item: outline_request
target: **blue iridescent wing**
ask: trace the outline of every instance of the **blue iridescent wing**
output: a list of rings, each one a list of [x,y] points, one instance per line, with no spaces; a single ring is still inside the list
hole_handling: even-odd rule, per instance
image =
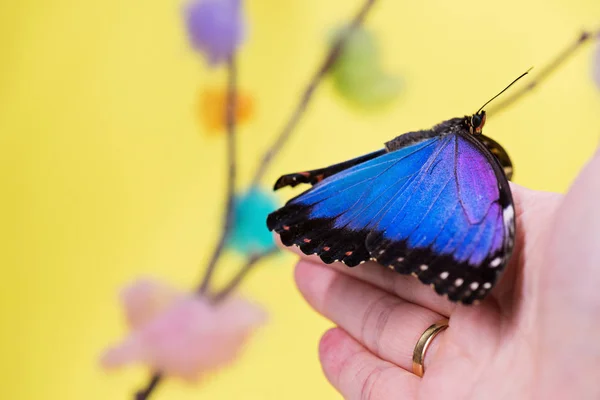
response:
[[[267,220],[268,228],[280,234],[280,238],[285,245],[297,245],[305,254],[318,254],[325,263],[340,261],[351,267],[372,258],[366,248],[366,239],[377,219],[376,215],[404,184],[411,180],[437,147],[438,139],[431,139],[390,153],[385,152],[380,156],[342,171],[323,180],[304,193],[289,201],[285,206],[271,214]],[[362,205],[370,204],[369,210],[373,215],[361,214]]]
[[[508,154],[504,148],[498,143],[492,139],[482,134],[477,136],[477,141],[481,143],[492,153],[499,163],[504,173],[508,180],[512,180],[514,173],[514,168],[511,160]]]
[[[506,178],[497,159],[481,143],[471,136],[456,133],[425,138],[331,176],[287,203],[285,207],[270,215],[268,221],[269,228],[279,233],[284,244],[297,245],[307,254],[317,253],[326,263],[338,260],[352,266],[372,258],[402,274],[413,273],[424,283],[433,284],[438,293],[447,295],[451,300],[470,303],[485,296],[496,282],[512,251],[514,231],[512,199]]]
[[[485,296],[497,281],[512,252],[515,228],[513,203],[508,182],[497,159],[477,140],[471,136],[458,134],[446,136],[447,145],[420,175],[412,186],[396,196],[367,238],[366,244],[369,252],[378,262],[399,272],[416,274],[423,283],[432,284],[438,293],[447,294],[450,299],[468,304]]]

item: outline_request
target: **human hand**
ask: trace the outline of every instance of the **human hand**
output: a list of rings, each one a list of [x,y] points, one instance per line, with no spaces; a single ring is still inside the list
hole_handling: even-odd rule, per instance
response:
[[[401,275],[370,262],[351,269],[338,263],[326,266],[315,256],[302,255],[295,272],[298,288],[314,309],[337,325],[323,335],[319,348],[320,360],[327,379],[346,399],[509,399],[568,399],[600,399],[600,344],[596,339],[600,326],[600,179],[600,151],[582,171],[566,195],[533,191],[512,184],[512,189],[516,207],[517,229],[515,252],[501,280],[486,299],[477,306],[457,305],[440,296],[411,276]],[[418,339],[428,326],[443,318],[449,318],[449,328],[437,335],[426,353],[424,377],[420,378],[412,372],[412,353]]]

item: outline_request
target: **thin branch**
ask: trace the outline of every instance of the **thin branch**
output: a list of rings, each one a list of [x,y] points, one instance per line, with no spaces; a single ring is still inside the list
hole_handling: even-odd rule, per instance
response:
[[[248,259],[246,263],[225,287],[215,294],[212,298],[212,302],[216,304],[226,299],[239,285],[247,275],[253,268],[260,261],[264,259],[277,253],[277,248],[265,252],[254,255]]]
[[[534,79],[526,86],[507,97],[503,101],[493,104],[487,112],[488,116],[496,115],[503,111],[520,99],[526,94],[532,91],[550,75],[554,72],[587,42],[595,40],[600,40],[600,30],[595,32],[585,31],[572,43],[560,53],[548,64],[542,68]]]
[[[135,400],[144,400],[148,399],[151,394],[157,386],[162,380],[163,376],[159,373],[157,373],[153,375],[148,384],[147,387],[137,392],[135,396]]]
[[[352,33],[361,26],[371,8],[375,4],[376,0],[366,0],[366,1],[347,28],[336,40],[319,68],[313,76],[300,99],[299,103],[272,146],[266,151],[258,167],[251,186],[257,186],[264,176],[269,165],[285,144],[290,137],[294,129],[305,112],[314,93],[323,78],[341,54],[341,51]]]
[[[226,242],[233,225],[234,213],[234,202],[236,175],[235,115],[237,100],[236,86],[237,73],[234,55],[228,61],[229,76],[228,81],[228,91],[226,117],[227,129],[228,178],[226,200],[226,207],[222,232],[205,271],[205,275],[197,289],[197,293],[205,294],[208,288],[218,261],[225,247]],[[305,111],[315,91],[322,79],[338,58],[343,47],[352,33],[362,24],[372,6],[375,4],[376,0],[367,0],[345,31],[334,43],[321,66],[312,78],[304,92],[297,107],[272,146],[264,155],[252,182],[252,186],[257,185],[262,179],[269,165],[285,144]],[[229,284],[212,298],[215,303],[222,301],[230,295],[259,261],[275,253],[275,249],[252,257],[248,261],[232,279]],[[161,372],[154,374],[146,387],[136,393],[135,400],[147,400],[163,379]]]
[[[228,90],[226,112],[227,138],[228,178],[227,184],[226,199],[226,207],[221,235],[211,257],[202,280],[197,289],[197,294],[205,294],[207,290],[218,261],[225,247],[226,242],[233,225],[234,213],[234,205],[235,185],[237,172],[236,159],[235,126],[235,115],[237,99],[237,94],[236,90],[237,82],[237,71],[235,61],[235,57],[232,55],[228,61]],[[162,379],[162,374],[158,372],[152,376],[146,388],[137,392],[135,396],[135,400],[147,400],[154,391]]]
[[[226,242],[233,225],[234,214],[235,186],[237,172],[236,163],[235,119],[235,115],[237,102],[237,70],[235,62],[235,56],[231,55],[228,64],[228,91],[226,113],[227,138],[228,177],[226,199],[226,207],[221,235],[208,265],[205,271],[205,274],[197,290],[198,294],[204,294],[207,290],[211,279],[215,270],[217,262],[225,247]]]

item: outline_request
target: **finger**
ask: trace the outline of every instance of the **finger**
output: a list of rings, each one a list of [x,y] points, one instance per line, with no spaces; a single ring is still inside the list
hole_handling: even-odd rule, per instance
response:
[[[385,400],[394,398],[411,399],[416,398],[418,385],[420,380],[414,375],[390,363],[376,357],[352,338],[340,328],[333,328],[324,334],[319,345],[319,354],[323,370],[328,380],[342,395],[346,399],[375,400]]]
[[[545,264],[542,260],[544,253],[539,251],[539,244],[544,240],[551,228],[551,223],[558,207],[563,199],[563,195],[556,193],[531,190],[511,183],[511,188],[513,195],[515,207],[516,227],[515,247],[510,261],[502,277],[491,294],[498,300],[498,304],[509,311],[517,304],[521,304],[521,299],[534,297],[538,288],[537,281],[541,272],[538,268]],[[526,264],[528,268],[521,268]]]
[[[564,196],[559,193],[542,191],[529,189],[511,182],[510,184],[513,200],[515,207],[515,216],[518,225],[522,228],[522,225],[529,225],[523,215],[531,213],[538,214],[541,209],[543,214],[551,214],[561,202]]]
[[[350,268],[342,263],[336,262],[327,266],[332,269],[375,286],[404,300],[427,308],[433,310],[442,315],[449,316],[456,306],[445,297],[439,295],[429,286],[422,283],[412,275],[402,275],[397,273],[374,262],[367,262],[356,267]],[[324,264],[317,255],[305,255],[297,246],[291,246],[289,250],[299,255],[301,259],[316,264]]]
[[[433,323],[443,318],[440,314],[418,305],[408,302],[364,282],[350,277],[322,265],[302,261],[297,264],[295,276],[297,284],[302,294],[315,310],[338,325],[377,356],[401,367],[408,371],[412,371],[412,355],[414,347],[422,333]],[[427,359],[434,358],[438,343],[443,339],[444,331],[436,339],[428,352]]]

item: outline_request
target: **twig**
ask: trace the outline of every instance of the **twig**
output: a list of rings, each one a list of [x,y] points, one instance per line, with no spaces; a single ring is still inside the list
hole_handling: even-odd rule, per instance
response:
[[[254,255],[248,259],[246,263],[225,287],[215,294],[211,299],[214,304],[216,304],[226,299],[239,285],[247,275],[253,268],[258,262],[264,259],[277,253],[277,249],[276,248],[259,254]]]
[[[232,55],[228,61],[228,90],[226,112],[227,139],[228,177],[226,197],[226,206],[222,232],[206,269],[201,282],[197,289],[197,294],[205,294],[208,288],[211,279],[218,261],[224,249],[225,245],[233,224],[234,212],[234,202],[236,175],[236,155],[235,132],[235,115],[237,99],[236,84],[237,86],[237,71],[235,61],[235,57]],[[135,396],[135,400],[147,400],[161,381],[162,379],[162,374],[159,371],[152,376],[150,381],[146,388],[137,392]]]
[[[266,151],[258,167],[252,182],[251,187],[258,185],[262,179],[269,165],[283,147],[306,110],[315,91],[325,75],[335,62],[341,53],[343,47],[352,33],[363,23],[369,11],[377,0],[366,0],[366,1],[347,28],[335,41],[320,67],[313,76],[300,99],[299,103],[272,146]]]
[[[157,373],[153,375],[148,384],[147,387],[137,392],[135,396],[135,400],[144,400],[148,399],[150,395],[161,381],[163,376],[159,373]]]
[[[197,290],[198,294],[204,294],[207,290],[218,260],[223,251],[230,232],[233,225],[234,213],[234,202],[236,175],[237,175],[236,166],[235,120],[235,116],[237,101],[237,70],[235,62],[235,56],[231,55],[228,64],[228,91],[226,113],[227,137],[228,175],[226,202],[226,207],[222,232],[209,263],[205,271],[205,274]]]
[[[582,47],[582,45],[588,42],[596,40],[600,40],[600,30],[596,31],[585,31],[572,43],[560,53],[548,64],[540,70],[536,77],[526,86],[507,97],[505,97],[503,101],[497,102],[490,107],[487,112],[488,118],[492,115],[497,115],[506,109],[525,95],[538,87],[540,83],[544,81],[547,77],[557,70],[563,63],[570,59],[573,54]]]
[[[208,288],[218,261],[223,251],[233,224],[234,214],[234,202],[236,175],[235,115],[237,100],[236,86],[237,73],[234,55],[228,61],[228,91],[226,117],[227,130],[228,178],[226,200],[226,207],[222,232],[205,271],[205,275],[197,289],[197,294],[205,294]],[[310,81],[301,98],[295,110],[272,146],[264,155],[253,179],[251,187],[257,185],[262,179],[269,165],[285,144],[305,111],[316,89],[325,75],[340,55],[343,47],[352,33],[362,24],[372,6],[375,4],[376,0],[367,0],[345,31],[334,43],[321,66]],[[259,261],[275,253],[274,250],[251,257],[229,284],[213,297],[213,302],[217,303],[222,301],[236,289],[245,277]],[[159,372],[154,374],[146,387],[136,393],[135,400],[147,400],[162,380],[162,374]]]

